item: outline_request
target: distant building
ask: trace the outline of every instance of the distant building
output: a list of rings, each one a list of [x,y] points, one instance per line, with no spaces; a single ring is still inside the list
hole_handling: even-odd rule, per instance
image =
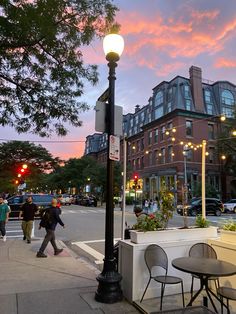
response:
[[[157,197],[160,189],[164,186],[168,187],[175,195],[178,202],[182,197],[182,190],[184,179],[184,169],[183,146],[181,142],[189,144],[187,159],[187,179],[190,198],[195,195],[197,186],[201,179],[201,150],[199,146],[203,140],[207,140],[206,175],[206,183],[214,187],[219,193],[219,197],[227,199],[232,193],[236,193],[236,182],[231,178],[225,178],[222,174],[223,165],[217,152],[216,140],[221,127],[220,116],[233,117],[236,101],[236,86],[228,81],[209,82],[202,79],[202,72],[199,67],[193,66],[189,69],[190,77],[188,78],[177,76],[168,82],[164,81],[153,88],[152,95],[149,99],[148,104],[142,107],[137,105],[134,112],[123,116],[123,130],[128,142],[127,158],[131,181],[133,173],[138,173],[142,197],[153,199]],[[93,155],[101,163],[106,163],[106,152],[107,138],[106,134],[93,134],[86,138],[85,155]],[[128,190],[132,190],[132,182],[128,182],[127,186]]]

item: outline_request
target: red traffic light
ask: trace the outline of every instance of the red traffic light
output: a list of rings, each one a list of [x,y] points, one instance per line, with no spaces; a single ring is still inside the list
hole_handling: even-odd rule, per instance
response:
[[[134,180],[138,180],[138,175],[136,173],[134,176]]]

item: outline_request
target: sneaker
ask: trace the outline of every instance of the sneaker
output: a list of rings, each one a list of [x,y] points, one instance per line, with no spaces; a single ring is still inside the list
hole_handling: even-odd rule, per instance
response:
[[[36,257],[41,258],[46,258],[47,256],[47,255],[41,252],[37,252],[37,253]]]
[[[57,249],[54,253],[54,255],[58,255],[64,250],[62,249]]]
[[[23,240],[23,241],[27,239],[26,238],[24,235]]]
[[[7,235],[3,236],[3,241],[6,242],[6,236]]]

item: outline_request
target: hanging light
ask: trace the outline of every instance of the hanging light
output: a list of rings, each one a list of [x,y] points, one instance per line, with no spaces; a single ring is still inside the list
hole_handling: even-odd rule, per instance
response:
[[[224,156],[223,154],[221,157],[222,160],[225,160],[226,158],[225,154]]]

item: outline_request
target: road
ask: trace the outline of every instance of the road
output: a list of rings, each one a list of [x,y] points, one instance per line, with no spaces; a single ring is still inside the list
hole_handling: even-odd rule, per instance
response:
[[[90,246],[102,253],[104,248],[105,228],[105,208],[99,207],[85,207],[76,205],[62,206],[62,213],[61,217],[66,226],[64,230],[59,224],[56,231],[57,238],[64,241],[68,244],[75,242],[82,242],[89,243]],[[116,208],[114,214],[114,237],[118,239],[121,237],[121,227],[122,213],[119,208]],[[7,226],[7,237],[22,237],[22,234],[20,226],[20,221],[16,222],[9,222]],[[226,220],[230,218],[236,220],[236,214],[222,214],[222,217],[207,216],[207,219],[210,220],[212,225],[219,226]],[[136,222],[136,218],[132,211],[132,206],[127,206],[127,211],[125,215],[125,219],[127,222],[128,226],[132,226]],[[175,213],[173,218],[169,222],[169,227],[179,227],[183,226],[183,218],[176,213]],[[43,237],[45,233],[45,229],[38,230],[39,221],[35,221],[35,237]],[[188,217],[188,221],[189,225],[194,225],[195,219],[194,217]]]

